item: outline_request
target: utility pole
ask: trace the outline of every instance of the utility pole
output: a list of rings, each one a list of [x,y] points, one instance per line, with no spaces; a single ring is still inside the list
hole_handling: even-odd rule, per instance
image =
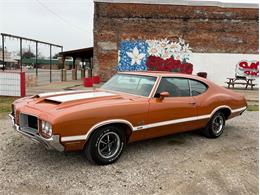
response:
[[[22,50],[22,38],[20,38],[20,70],[22,73],[22,57],[23,59]]]
[[[3,67],[3,72],[5,68],[5,50],[4,52],[5,48],[4,37],[2,34],[2,57]]]
[[[52,46],[50,43],[50,84],[52,81]]]
[[[38,77],[38,41],[36,41],[36,52],[35,61],[36,59],[35,63],[36,73],[36,77]]]

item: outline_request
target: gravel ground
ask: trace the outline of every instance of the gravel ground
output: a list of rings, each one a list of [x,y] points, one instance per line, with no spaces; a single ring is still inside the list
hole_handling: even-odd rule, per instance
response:
[[[196,133],[186,133],[130,144],[128,146],[119,160],[114,164],[106,166],[96,166],[88,163],[81,152],[65,153],[61,153],[53,151],[48,151],[14,131],[11,127],[11,122],[6,118],[0,119],[0,194],[121,194],[232,194],[258,194],[258,112],[245,112],[242,116],[228,121],[224,134],[218,139],[208,139],[201,136]]]

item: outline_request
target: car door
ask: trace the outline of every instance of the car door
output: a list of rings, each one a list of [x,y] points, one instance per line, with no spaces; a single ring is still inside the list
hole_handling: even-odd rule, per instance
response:
[[[208,92],[208,86],[204,83],[200,81],[194,79],[190,79],[189,81],[191,90],[191,94],[193,98],[194,98],[196,102],[197,114],[200,119],[198,122],[199,127],[197,128],[202,128],[206,126],[210,118],[205,116],[208,115],[212,112],[211,111],[215,109],[216,105],[215,101],[212,101],[216,99],[211,99],[211,97]]]
[[[146,138],[150,138],[174,133],[183,131],[187,131],[197,127],[196,120],[197,114],[196,105],[196,101],[191,95],[190,91],[189,80],[185,78],[177,77],[162,77],[159,85],[154,97],[149,100],[148,129],[146,132]],[[158,98],[161,92],[168,92],[170,96],[164,98],[161,102]]]

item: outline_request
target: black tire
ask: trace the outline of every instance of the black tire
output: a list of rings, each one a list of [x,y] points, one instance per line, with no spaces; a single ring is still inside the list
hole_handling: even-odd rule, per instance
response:
[[[113,125],[108,125],[110,126],[105,126],[98,129],[94,131],[94,132],[91,136],[85,148],[85,153],[89,161],[96,164],[101,165],[105,165],[110,164],[116,161],[120,156],[126,144],[126,137],[124,131],[124,130],[117,126]]]
[[[216,112],[211,118],[207,125],[202,131],[203,135],[208,138],[216,138],[220,136],[223,132],[225,127],[225,115],[223,113],[219,111],[220,112]],[[216,123],[220,123],[218,125],[217,127]]]

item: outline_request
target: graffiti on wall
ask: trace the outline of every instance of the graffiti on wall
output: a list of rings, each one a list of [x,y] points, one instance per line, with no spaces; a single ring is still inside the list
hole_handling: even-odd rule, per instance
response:
[[[237,65],[236,70],[236,75],[242,76],[253,77],[259,77],[259,61],[251,61],[244,60],[240,61]]]
[[[184,39],[180,38],[174,42],[167,39],[157,40],[148,40],[142,41],[144,40],[130,41],[126,40],[121,42],[120,45],[118,60],[118,68],[117,66],[118,71],[141,71],[145,70],[162,71],[179,72],[181,73],[192,74],[193,68],[193,64],[189,62],[189,58],[191,53],[191,49],[188,44],[186,44]]]

